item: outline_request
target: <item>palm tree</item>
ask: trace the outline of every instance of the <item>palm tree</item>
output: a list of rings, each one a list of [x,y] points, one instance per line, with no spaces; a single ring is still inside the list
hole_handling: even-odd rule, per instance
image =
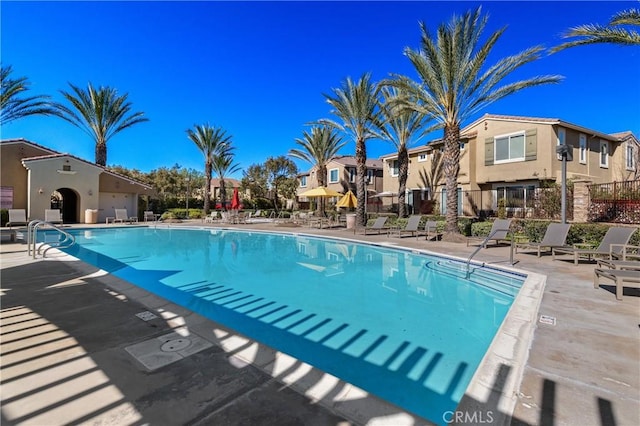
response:
[[[220,181],[220,197],[223,210],[226,210],[226,191],[224,177],[236,172],[240,169],[240,166],[234,162],[233,148],[229,145],[226,149],[216,155],[213,156],[212,167]]]
[[[409,162],[408,147],[411,143],[417,142],[423,134],[417,135],[423,126],[424,114],[414,109],[405,107],[403,103],[410,102],[408,98],[408,94],[401,89],[386,86],[381,88],[381,92],[383,100],[381,110],[384,120],[383,125],[380,130],[382,139],[391,143],[396,147],[398,154],[398,217],[407,217],[405,196]]]
[[[356,224],[363,227],[366,223],[366,214],[365,210],[366,192],[365,180],[366,170],[366,141],[373,138],[379,137],[377,130],[380,126],[379,100],[376,95],[377,90],[375,84],[371,82],[370,73],[365,73],[358,82],[354,82],[349,78],[343,81],[341,88],[333,88],[333,96],[325,94],[327,101],[333,108],[332,113],[342,120],[342,125],[330,120],[322,120],[321,123],[328,124],[342,130],[351,136],[355,142],[356,174],[356,196],[358,201],[356,209]]]
[[[20,94],[28,89],[29,83],[26,77],[20,77],[16,79],[9,78],[12,72],[12,66],[0,67],[0,126],[21,118],[33,115],[57,115],[58,112],[49,100],[48,96],[41,95],[19,98]]]
[[[335,132],[335,128],[324,125],[312,127],[310,132],[304,131],[303,137],[295,140],[301,149],[291,149],[288,154],[289,156],[303,160],[310,163],[316,167],[318,183],[321,187],[327,184],[327,163],[338,154],[339,150],[343,148],[345,144],[340,136]],[[320,208],[321,215],[324,215],[325,206],[324,199],[321,199]]]
[[[444,129],[444,171],[446,178],[446,233],[448,238],[455,240],[459,239],[457,199],[457,180],[460,164],[460,149],[459,145],[461,124],[487,105],[523,89],[550,83],[558,83],[562,78],[558,76],[539,76],[498,86],[503,79],[520,67],[540,58],[543,47],[537,46],[529,48],[515,55],[501,59],[491,66],[485,65],[493,48],[505,29],[500,29],[490,35],[485,44],[480,44],[480,37],[487,23],[487,16],[481,16],[481,7],[462,16],[454,16],[449,23],[441,24],[435,38],[430,34],[425,25],[421,23],[421,46],[417,51],[406,47],[405,52],[420,78],[420,82],[416,82],[405,76],[399,76],[388,83],[403,88],[417,100],[411,104],[413,108],[436,120],[436,124],[426,129],[425,133],[440,128]]]
[[[134,125],[143,122],[148,121],[143,112],[131,112],[131,103],[127,101],[128,94],[119,95],[115,89],[108,87],[102,87],[95,89],[90,82],[86,91],[69,83],[73,93],[59,91],[70,104],[71,108],[60,104],[56,105],[62,118],[81,129],[95,140],[95,164],[105,166],[107,161],[107,144],[110,138],[121,131]]]
[[[629,9],[618,13],[611,18],[608,26],[604,26],[591,24],[578,26],[570,29],[567,33],[563,35],[563,38],[579,37],[579,39],[567,42],[551,49],[552,53],[571,47],[582,45],[601,43],[609,43],[627,45],[640,45],[640,34],[630,29],[620,28],[623,25],[629,25],[640,26],[640,10],[636,9]]]
[[[205,184],[204,207],[205,215],[208,215],[210,210],[210,191],[212,176],[213,162],[216,157],[230,148],[231,140],[231,136],[226,134],[225,130],[219,127],[207,125],[197,125],[193,128],[186,131],[189,139],[193,142],[203,154],[205,159]]]

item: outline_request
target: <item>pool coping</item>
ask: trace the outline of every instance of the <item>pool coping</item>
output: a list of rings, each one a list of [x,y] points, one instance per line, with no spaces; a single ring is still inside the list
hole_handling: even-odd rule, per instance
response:
[[[252,365],[322,406],[358,424],[377,425],[404,425],[431,424],[427,419],[422,418],[353,385],[297,359],[234,331],[224,326],[110,274],[103,270],[95,271],[95,266],[86,263],[79,259],[53,248],[50,252],[54,256],[45,260],[70,260],[80,272],[91,274],[106,286],[143,305],[163,318],[177,333],[194,333],[224,350],[228,354],[230,363],[239,366]],[[546,280],[546,275],[520,270],[513,266],[489,266],[526,277],[508,312],[476,370],[459,404],[454,412],[443,413],[443,421],[454,424],[474,423],[509,424],[517,402],[517,392],[523,377],[530,351]],[[252,229],[246,230],[230,227],[216,227],[218,231],[249,232],[292,235],[352,242],[441,257],[466,262],[464,258],[428,250],[405,247],[400,245],[335,236],[326,236],[297,231]],[[179,226],[178,229],[212,230],[203,226]],[[262,359],[256,359],[257,354],[270,354]],[[331,389],[342,389],[337,393],[331,394]],[[471,261],[475,265],[486,265],[482,262]],[[164,224],[157,227],[175,228]]]

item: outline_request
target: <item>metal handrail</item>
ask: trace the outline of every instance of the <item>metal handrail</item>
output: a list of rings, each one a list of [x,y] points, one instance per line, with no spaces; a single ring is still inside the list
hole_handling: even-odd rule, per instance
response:
[[[67,248],[73,246],[75,243],[75,237],[62,229],[54,225],[53,223],[42,220],[32,220],[28,226],[27,233],[28,255],[31,255],[31,244],[33,244],[33,252],[32,256],[35,260],[37,254],[39,254],[44,243],[37,249],[37,232],[39,227],[48,225],[58,232],[62,234],[65,238],[57,243],[47,245],[49,246],[41,253],[45,259],[47,251],[53,248]]]
[[[515,263],[513,258],[515,245],[514,244],[515,238],[512,230],[507,229],[496,229],[488,235],[473,253],[467,258],[466,263],[466,279],[468,279],[470,275],[470,263],[472,259],[480,250],[480,249],[485,248],[488,241],[491,240],[494,235],[499,232],[505,232],[506,230],[507,235],[511,234],[510,257],[509,261],[512,266]]]

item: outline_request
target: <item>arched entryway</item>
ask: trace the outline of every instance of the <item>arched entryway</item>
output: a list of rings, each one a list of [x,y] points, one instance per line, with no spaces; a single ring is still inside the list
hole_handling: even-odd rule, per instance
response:
[[[66,223],[77,223],[78,221],[79,211],[78,196],[77,192],[69,188],[59,188],[51,194],[51,209],[57,209],[61,210],[63,222]]]

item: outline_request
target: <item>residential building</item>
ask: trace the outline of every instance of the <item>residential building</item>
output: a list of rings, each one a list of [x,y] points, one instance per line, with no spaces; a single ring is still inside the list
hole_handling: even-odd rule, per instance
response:
[[[354,156],[337,156],[330,160],[327,165],[327,187],[341,193],[345,193],[351,189],[356,194],[356,160]],[[382,191],[383,185],[383,180],[382,161],[375,159],[367,159],[366,163],[367,169],[365,182],[368,194],[374,195]],[[317,167],[315,166],[308,171],[298,175],[300,184],[296,193],[299,194],[319,186],[317,176]],[[309,208],[309,199],[298,196],[298,203],[301,208]],[[376,204],[379,199],[369,199],[367,204]]]
[[[69,154],[58,152],[24,139],[0,140],[0,207],[6,209],[25,209],[29,220],[44,219],[45,209],[60,209],[64,223],[84,223],[86,219],[85,210],[97,210],[96,220],[104,222],[107,217],[113,217],[116,209],[126,208],[129,216],[138,216],[138,197],[155,193],[151,187],[127,177],[110,171],[104,167]]]
[[[561,183],[562,171],[561,157],[556,153],[557,146],[565,144],[570,147],[567,164],[567,180],[585,180],[596,184],[618,180],[638,179],[639,175],[638,159],[640,155],[640,144],[637,137],[630,132],[608,134],[554,118],[539,118],[486,114],[461,130],[460,149],[461,154],[458,180],[459,200],[458,209],[461,214],[475,216],[487,210],[497,210],[498,199],[505,198],[518,205],[526,206],[536,188],[551,182]],[[431,193],[424,177],[431,169],[433,162],[443,150],[443,140],[439,139],[409,150],[409,174],[407,184],[407,201],[414,211],[427,212],[434,199],[438,213],[444,213],[446,194],[444,186],[444,175],[440,175],[436,189]],[[383,186],[385,191],[398,191],[397,164],[397,152],[380,157],[383,163]]]

